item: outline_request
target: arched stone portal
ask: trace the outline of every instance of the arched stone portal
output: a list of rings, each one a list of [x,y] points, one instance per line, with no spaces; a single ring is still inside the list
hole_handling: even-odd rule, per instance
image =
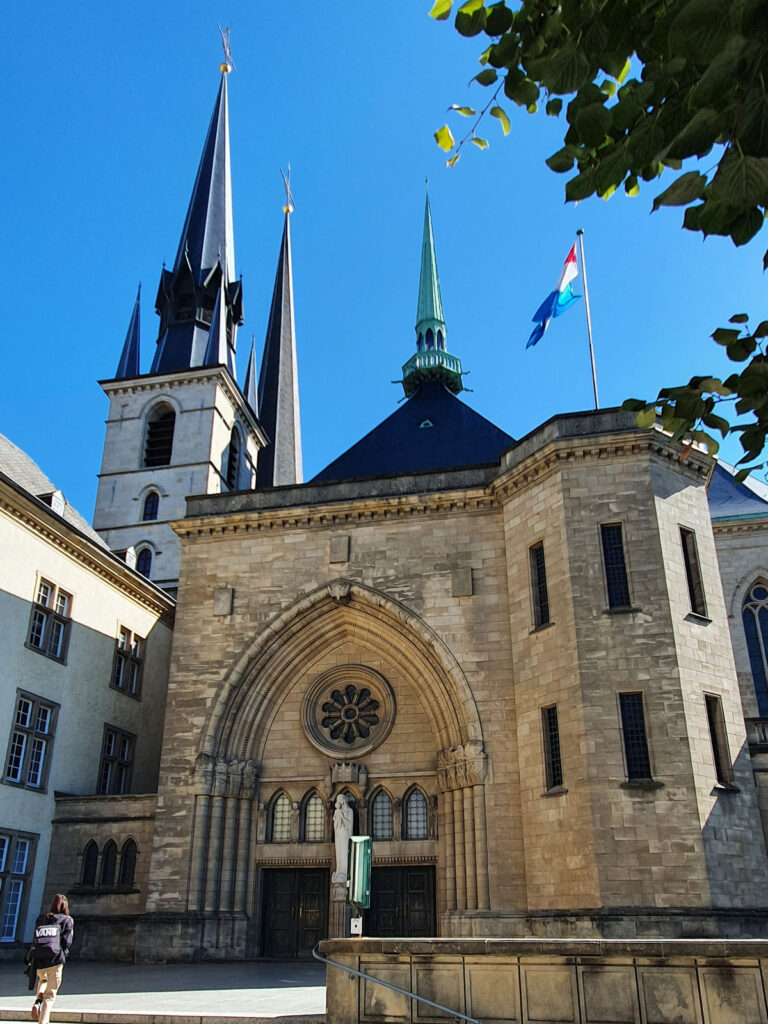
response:
[[[224,680],[203,731],[195,771],[196,791],[188,899],[188,910],[247,919],[257,916],[261,898],[258,874],[280,869],[333,870],[331,807],[337,793],[344,791],[352,798],[361,832],[371,833],[368,798],[383,784],[394,796],[392,839],[375,845],[374,863],[393,865],[417,863],[436,871],[438,912],[489,908],[485,823],[485,755],[478,710],[463,671],[444,642],[419,616],[377,590],[339,579],[300,599],[246,646]],[[400,800],[416,782],[427,797],[424,828],[408,835]],[[303,819],[309,792],[320,792],[325,802],[325,825],[314,819],[309,830]],[[268,817],[277,792],[288,794],[293,818],[287,825],[283,811],[277,832]],[[344,730],[345,716],[358,720],[358,707],[369,710],[358,728]],[[248,949],[261,952],[258,928],[252,927]],[[337,907],[330,924],[332,933],[344,926]]]

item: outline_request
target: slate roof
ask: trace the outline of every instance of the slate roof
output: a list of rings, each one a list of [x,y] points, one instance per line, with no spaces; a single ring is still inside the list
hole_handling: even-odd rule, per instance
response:
[[[715,466],[708,490],[708,497],[710,513],[713,520],[759,516],[768,516],[768,486],[749,476],[743,483],[737,483],[734,478],[736,470],[726,462],[718,461]]]
[[[514,443],[514,439],[468,406],[438,382],[424,382],[418,391],[391,415],[314,477],[311,482],[321,482],[472,466],[497,462],[502,451]]]
[[[0,433],[0,471],[19,487],[40,500],[58,490],[56,486],[30,457],[6,437]],[[65,502],[62,518],[70,525],[79,531],[101,548],[109,550],[106,544],[74,507]]]

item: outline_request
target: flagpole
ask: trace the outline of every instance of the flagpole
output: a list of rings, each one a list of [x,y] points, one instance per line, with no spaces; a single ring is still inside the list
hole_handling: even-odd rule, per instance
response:
[[[577,234],[579,241],[581,263],[584,285],[585,306],[588,335],[590,357],[592,378],[595,406],[595,410],[599,410],[599,405],[592,331],[591,315],[589,297],[587,275],[584,253],[583,236],[583,229],[578,229]]]

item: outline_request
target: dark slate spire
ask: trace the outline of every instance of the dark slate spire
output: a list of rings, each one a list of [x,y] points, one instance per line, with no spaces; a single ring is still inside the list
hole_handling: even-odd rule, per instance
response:
[[[256,413],[258,406],[258,394],[256,370],[255,343],[255,336],[253,334],[246,372],[245,382],[243,391],[245,398],[253,412]]]
[[[461,364],[459,359],[447,352],[445,341],[446,331],[437,266],[429,196],[426,196],[416,327],[417,352],[402,368],[402,382],[406,396],[412,395],[424,380],[438,380],[455,394],[463,390]]]
[[[115,379],[126,379],[140,376],[140,306],[141,284],[139,284],[136,298],[129,324],[121,355],[115,375]]]
[[[163,269],[156,304],[161,323],[152,372],[171,372],[204,365],[209,341],[209,328],[220,289],[224,289],[226,312],[224,327],[230,352],[223,362],[234,373],[237,326],[242,322],[241,283],[235,279],[235,266],[228,114],[227,76],[231,66],[221,64],[222,77],[173,267]]]
[[[298,384],[295,338],[289,217],[293,209],[288,188],[288,200],[284,208],[285,218],[278,264],[258,385],[258,416],[270,441],[269,445],[259,453],[257,471],[257,487],[266,487],[301,483],[303,478],[302,468]]]

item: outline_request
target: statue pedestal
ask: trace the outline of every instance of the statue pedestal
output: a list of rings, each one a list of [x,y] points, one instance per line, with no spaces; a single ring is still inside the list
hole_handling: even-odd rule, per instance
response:
[[[346,938],[349,934],[349,909],[346,903],[346,883],[331,882],[331,899],[329,911],[329,937],[338,938]]]

